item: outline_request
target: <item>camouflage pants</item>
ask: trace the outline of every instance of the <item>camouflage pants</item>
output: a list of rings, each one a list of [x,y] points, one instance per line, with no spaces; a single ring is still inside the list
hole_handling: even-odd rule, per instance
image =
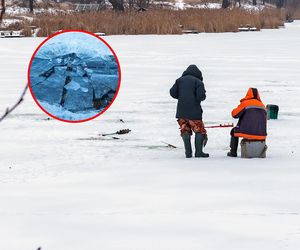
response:
[[[188,134],[192,134],[192,130],[195,133],[205,134],[207,133],[204,127],[203,121],[201,120],[191,120],[181,119],[181,118],[177,120],[177,121],[180,127],[181,134],[188,133]]]

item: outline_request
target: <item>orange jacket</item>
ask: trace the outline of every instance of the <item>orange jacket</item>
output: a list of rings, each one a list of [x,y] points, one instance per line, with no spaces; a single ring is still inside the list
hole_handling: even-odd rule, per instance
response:
[[[267,118],[267,114],[265,105],[261,102],[260,96],[256,88],[249,88],[248,92],[244,98],[240,100],[238,107],[232,110],[232,118],[239,118],[239,121],[237,125],[234,129],[234,137],[241,137],[252,140],[265,140],[267,134],[266,130]]]

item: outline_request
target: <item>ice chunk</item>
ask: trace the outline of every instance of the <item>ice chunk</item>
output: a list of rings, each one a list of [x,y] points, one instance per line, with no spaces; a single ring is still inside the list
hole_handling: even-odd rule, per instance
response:
[[[104,71],[105,73],[107,66],[107,61],[106,61],[99,57],[96,57],[92,58],[86,61],[87,67],[91,69],[100,70]]]
[[[33,86],[38,84],[46,80],[46,77],[42,76],[33,75],[33,76],[31,75],[30,77],[31,81],[31,85]]]
[[[78,82],[72,81],[64,87],[66,88],[64,89],[70,90],[74,90],[75,91],[81,88],[80,84]]]
[[[30,74],[32,76],[38,76],[48,71],[54,67],[56,65],[50,60],[42,59],[38,58],[34,58],[31,65]]]
[[[55,67],[54,69],[56,74],[58,74],[64,76],[66,75],[66,71],[67,67],[65,66],[58,66],[60,67]]]
[[[91,81],[95,89],[96,88],[105,88],[105,87],[110,89],[111,90],[116,91],[116,90],[118,86],[118,75],[106,75],[93,73],[91,77]]]
[[[74,112],[81,111],[94,108],[93,107],[93,90],[91,85],[88,80],[83,79],[85,78],[79,77],[74,77],[70,83],[66,85],[67,92],[66,94],[65,101],[63,106],[67,109]]]
[[[49,102],[47,103],[54,104],[59,104],[62,98],[63,91],[63,87],[65,83],[65,77],[62,76],[58,74],[53,74],[44,81],[38,84],[34,85],[32,85],[32,89],[36,98],[40,101]]]

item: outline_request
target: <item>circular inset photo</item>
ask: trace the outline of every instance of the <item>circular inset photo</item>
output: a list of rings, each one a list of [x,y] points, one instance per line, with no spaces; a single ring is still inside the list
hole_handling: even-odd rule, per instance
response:
[[[33,55],[28,68],[28,80],[31,93],[38,106],[46,113],[50,116],[61,121],[72,122],[82,122],[90,120],[105,112],[113,102],[117,95],[120,85],[121,75],[119,62],[116,55],[113,50],[104,40],[90,32],[82,31],[61,31],[47,38],[36,50]]]

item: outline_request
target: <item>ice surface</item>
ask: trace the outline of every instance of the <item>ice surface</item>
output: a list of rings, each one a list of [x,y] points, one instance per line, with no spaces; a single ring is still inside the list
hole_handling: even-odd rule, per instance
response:
[[[118,97],[109,110],[100,117],[90,122],[81,124],[67,124],[52,120],[46,120],[47,116],[37,107],[29,94],[22,105],[16,111],[0,124],[1,147],[0,168],[0,222],[1,248],[6,250],[35,249],[76,250],[88,249],[123,250],[129,249],[158,250],[173,249],[204,250],[300,250],[300,184],[299,180],[300,140],[299,80],[300,76],[299,44],[300,40],[300,23],[296,22],[283,29],[238,33],[159,36],[112,36],[106,38],[118,54],[122,67],[123,79]],[[207,151],[212,156],[208,159],[185,159],[175,115],[176,101],[169,97],[169,88],[191,62],[197,64],[203,72],[208,99],[203,103],[205,125],[234,122],[229,113],[238,103],[249,87],[257,87],[265,104],[272,103],[280,105],[279,119],[268,121],[267,159],[232,159],[225,156],[228,149],[230,128],[209,129]],[[25,84],[28,61],[34,49],[43,40],[38,38],[0,40],[0,111],[16,100]],[[132,132],[115,141],[109,137],[98,137],[99,133],[114,132],[123,128],[130,128]],[[162,140],[177,145],[177,149],[165,148]]]

